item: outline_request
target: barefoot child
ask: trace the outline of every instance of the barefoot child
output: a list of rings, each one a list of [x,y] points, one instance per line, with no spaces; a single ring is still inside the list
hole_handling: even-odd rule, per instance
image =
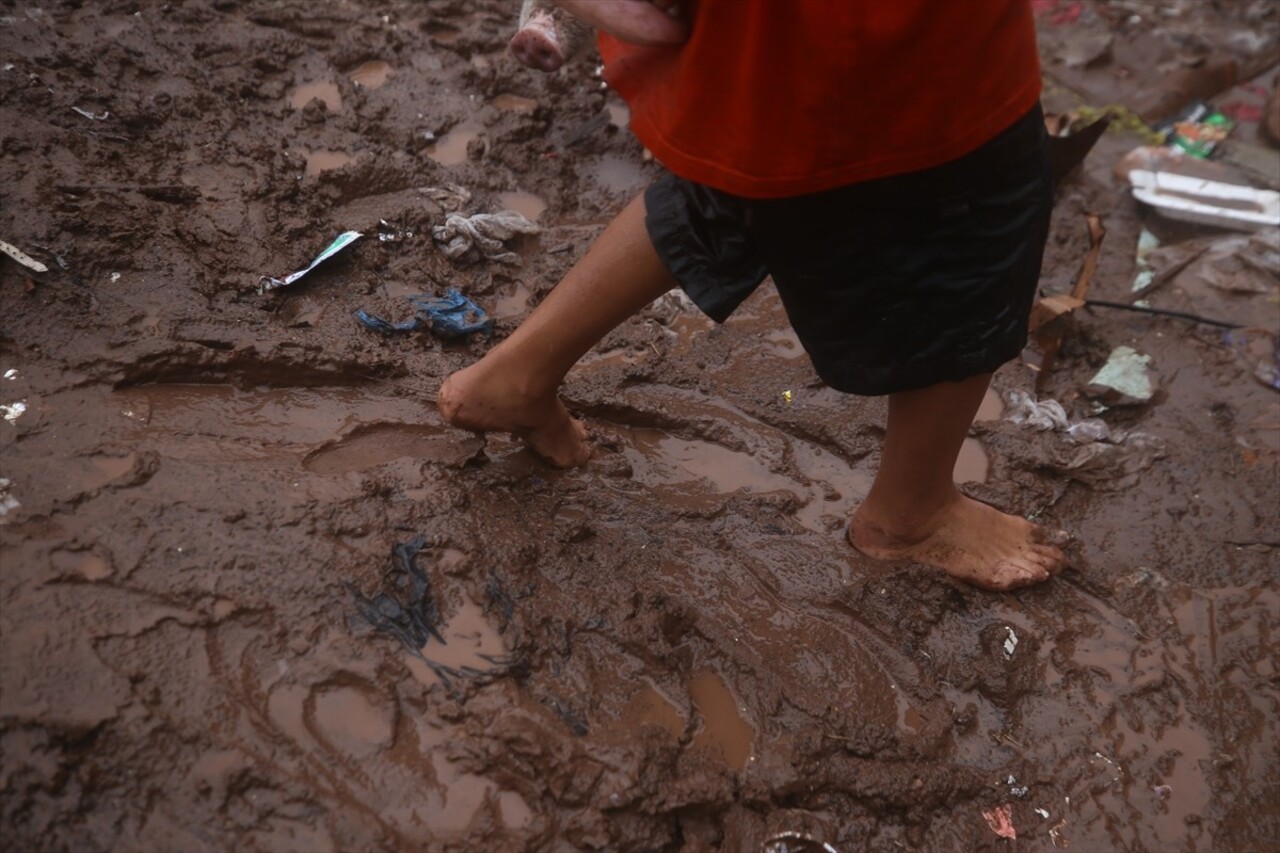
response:
[[[606,79],[630,104],[633,132],[670,172],[624,208],[585,255],[519,328],[477,363],[447,378],[439,394],[440,411],[456,427],[516,432],[553,465],[579,466],[591,455],[584,429],[565,409],[556,392],[572,365],[615,326],[676,285],[714,319],[721,322],[768,276],[772,276],[793,327],[824,382],[842,392],[889,396],[887,428],[879,472],[848,528],[849,543],[872,559],[920,561],[985,589],[1008,589],[1043,581],[1064,567],[1064,555],[1031,523],[964,496],[951,480],[956,458],[994,370],[1023,348],[1049,222],[1051,191],[1034,29],[1028,0],[787,0],[700,0],[679,6],[670,0],[558,0],[561,7],[598,26]]]

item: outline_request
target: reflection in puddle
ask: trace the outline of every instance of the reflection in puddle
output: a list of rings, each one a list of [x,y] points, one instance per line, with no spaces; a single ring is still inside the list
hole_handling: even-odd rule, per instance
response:
[[[635,188],[645,180],[639,165],[631,160],[618,155],[609,154],[604,156],[592,167],[591,172],[595,179],[608,190],[616,192],[623,192]]]
[[[290,99],[294,109],[301,109],[314,99],[318,99],[322,101],[330,112],[340,112],[342,105],[341,95],[337,84],[326,81],[303,84],[295,90]]]
[[[470,141],[476,138],[481,127],[474,119],[467,119],[455,127],[427,149],[427,155],[439,164],[446,166],[457,165],[467,160],[467,147]]]
[[[502,93],[495,96],[491,102],[496,108],[519,113],[525,113],[533,111],[539,105],[536,100],[508,93]]]
[[[498,203],[501,208],[512,210],[520,213],[531,221],[536,221],[540,214],[546,209],[547,205],[543,199],[530,193],[514,191],[502,193],[498,196]]]
[[[345,152],[330,150],[319,150],[309,151],[304,149],[300,152],[306,159],[305,176],[313,179],[323,172],[341,168],[354,162],[354,158]]]
[[[702,726],[693,739],[693,746],[709,747],[719,752],[731,767],[740,771],[745,768],[753,750],[754,730],[744,718],[727,686],[717,673],[707,670],[694,675],[690,684],[690,695],[697,710],[703,721]]]
[[[350,78],[354,84],[370,89],[376,89],[385,84],[392,70],[390,65],[384,61],[376,60],[364,63],[351,72]]]
[[[961,448],[953,474],[954,482],[961,483],[972,482],[983,483],[987,481],[989,468],[987,452],[979,440],[975,438],[966,438]]]

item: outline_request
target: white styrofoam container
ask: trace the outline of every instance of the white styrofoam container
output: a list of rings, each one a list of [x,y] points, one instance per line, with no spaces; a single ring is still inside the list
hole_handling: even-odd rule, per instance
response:
[[[1280,193],[1273,191],[1162,172],[1134,170],[1129,175],[1135,199],[1155,207],[1159,213],[1170,218],[1222,227],[1249,230],[1280,224]],[[1221,202],[1231,202],[1238,206],[1224,206]]]

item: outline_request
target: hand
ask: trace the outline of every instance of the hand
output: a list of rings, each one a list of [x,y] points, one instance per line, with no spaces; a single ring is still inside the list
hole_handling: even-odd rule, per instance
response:
[[[684,42],[689,36],[688,23],[680,16],[681,6],[679,0],[553,0],[556,4],[572,15],[623,41],[644,46],[678,45]]]

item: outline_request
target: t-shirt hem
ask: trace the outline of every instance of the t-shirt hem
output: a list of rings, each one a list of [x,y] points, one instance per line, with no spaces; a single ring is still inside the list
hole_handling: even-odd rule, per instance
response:
[[[819,192],[868,180],[932,168],[954,160],[977,149],[1011,126],[1035,105],[1041,93],[1040,79],[1033,78],[990,114],[988,119],[961,136],[949,139],[945,143],[920,151],[851,164],[806,175],[766,176],[749,175],[688,153],[667,141],[656,128],[641,116],[633,116],[632,132],[666,168],[680,177],[743,198],[780,198]]]

